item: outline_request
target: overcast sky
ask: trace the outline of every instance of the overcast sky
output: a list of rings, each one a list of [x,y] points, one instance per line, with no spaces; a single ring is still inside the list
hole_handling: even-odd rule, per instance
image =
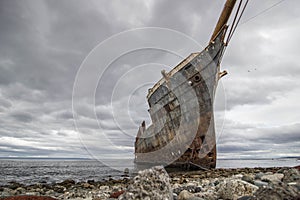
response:
[[[162,69],[170,70],[192,51],[202,51],[196,48],[195,41],[203,47],[207,44],[225,1],[197,0],[182,1],[166,0],[113,0],[88,1],[82,0],[71,1],[33,0],[0,0],[0,156],[85,157],[90,157],[94,154],[112,156],[133,155],[133,145],[139,124],[143,120],[150,124],[146,99],[147,89],[160,79]],[[227,70],[229,74],[223,78],[219,86],[216,110],[218,133],[218,157],[223,158],[231,158],[300,156],[300,66],[299,62],[300,46],[300,2],[296,0],[287,0],[268,10],[280,0],[251,0],[239,26],[226,51],[222,64],[222,69]],[[149,39],[163,43],[180,54],[180,56],[167,52],[162,49],[145,49],[128,53],[115,58],[109,66],[103,66],[102,62],[107,58],[102,51],[112,56],[124,46],[138,43]],[[95,76],[102,72],[96,85],[90,85],[88,80],[95,75],[93,71],[86,74],[80,70],[84,60],[95,47],[99,55],[98,60],[85,59],[97,66]],[[115,42],[108,38],[123,31],[145,27],[162,27],[161,35],[154,31],[139,32],[138,29],[129,38],[115,37]],[[87,90],[77,93],[74,114],[78,121],[76,130],[73,117],[72,103],[73,89],[76,93],[76,75],[85,82],[77,86]],[[94,102],[86,97],[86,93],[94,90],[95,96]],[[101,46],[101,42],[108,45]]]

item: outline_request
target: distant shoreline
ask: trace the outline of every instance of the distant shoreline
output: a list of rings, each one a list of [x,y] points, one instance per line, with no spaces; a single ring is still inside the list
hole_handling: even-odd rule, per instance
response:
[[[94,160],[96,159],[86,158],[54,158],[56,157],[52,158],[42,157],[44,158],[38,157],[0,157],[0,160]]]
[[[84,160],[95,161],[98,159],[89,158],[85,158],[59,157],[0,157],[0,160],[76,160]],[[216,160],[270,160],[287,159],[295,159],[300,160],[300,156],[298,156],[293,157],[287,157],[269,158],[219,158]],[[104,161],[107,160],[114,160],[123,159],[121,158],[117,158],[113,159],[100,159]]]

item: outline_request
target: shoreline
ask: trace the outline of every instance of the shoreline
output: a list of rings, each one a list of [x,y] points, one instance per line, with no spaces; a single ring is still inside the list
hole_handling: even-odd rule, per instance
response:
[[[290,167],[252,168],[219,168],[206,171],[180,171],[168,173],[168,177],[173,193],[174,200],[178,198],[183,191],[196,198],[211,199],[216,199],[222,190],[221,186],[222,184],[226,188],[226,183],[231,181],[237,185],[244,184],[248,187],[256,191],[256,192],[267,188],[274,188],[279,192],[281,187],[283,192],[291,190],[298,195],[300,194],[300,178],[299,174],[300,167]],[[77,182],[73,180],[66,180],[59,183],[48,184],[46,183],[40,183],[29,185],[25,185],[16,182],[12,182],[8,185],[0,186],[0,195],[1,199],[13,196],[21,196],[25,195],[30,196],[46,196],[58,199],[89,199],[94,200],[107,199],[120,196],[136,178],[125,174],[119,179],[108,178],[110,180],[99,181],[89,180],[85,182]]]

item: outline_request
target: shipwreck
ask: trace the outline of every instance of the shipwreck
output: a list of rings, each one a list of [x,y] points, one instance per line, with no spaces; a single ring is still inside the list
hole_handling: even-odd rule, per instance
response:
[[[167,167],[183,168],[188,169],[200,168],[204,169],[215,168],[217,155],[214,116],[214,99],[219,79],[228,73],[220,70],[220,66],[223,55],[227,45],[234,32],[248,2],[243,4],[241,0],[237,9],[231,27],[227,25],[237,0],[227,0],[208,44],[201,52],[192,53],[169,72],[162,71],[162,79],[157,82],[153,87],[149,89],[147,97],[152,124],[147,127],[144,121],[139,128],[135,142],[135,163],[140,165],[145,164],[154,165],[161,164]]]

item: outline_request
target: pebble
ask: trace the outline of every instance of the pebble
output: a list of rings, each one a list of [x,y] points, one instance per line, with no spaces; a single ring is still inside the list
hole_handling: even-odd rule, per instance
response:
[[[93,180],[77,183],[73,180],[66,180],[60,183],[47,184],[43,183],[28,186],[13,182],[6,186],[0,186],[0,198],[3,197],[18,195],[43,195],[52,197],[61,200],[66,199],[79,200],[86,199],[84,200],[134,199],[137,197],[142,197],[139,199],[175,199],[200,200],[229,199],[242,200],[265,199],[294,199],[298,197],[300,193],[300,175],[298,170],[293,168],[273,168],[223,169],[217,169],[206,172],[201,171],[176,173],[170,173],[171,179],[162,167],[157,167],[144,171],[140,171],[136,177],[117,180],[113,179],[101,182],[97,182]],[[124,198],[124,194],[129,195]]]

